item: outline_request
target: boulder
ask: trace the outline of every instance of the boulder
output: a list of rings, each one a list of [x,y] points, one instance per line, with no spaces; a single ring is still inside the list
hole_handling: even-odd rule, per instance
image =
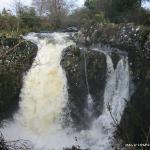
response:
[[[114,51],[116,50],[112,51],[111,56],[114,68],[115,69],[116,68],[118,63],[120,59],[120,53],[119,55],[118,51]]]
[[[37,46],[34,44],[28,41],[22,40],[24,39],[14,38],[16,39],[10,38],[6,38],[6,37],[0,40],[4,42],[1,42],[0,45],[0,120],[11,116],[15,110],[17,110],[19,100],[19,96],[20,90],[22,86],[22,82],[24,74],[28,71],[31,66],[35,56],[36,56],[37,50]]]
[[[94,113],[98,115],[97,116],[101,113],[103,106],[103,97],[105,85],[106,71],[106,59],[104,54],[103,53],[89,50],[85,50],[81,49],[78,47],[74,46],[70,46],[64,50],[62,57],[61,64],[66,73],[68,85],[68,91],[69,101],[68,106],[70,111],[70,115],[73,121],[73,124],[79,129],[84,129],[90,125],[87,114],[85,111],[87,103],[87,100],[88,94],[91,94],[93,101],[94,109]]]
[[[106,59],[105,55],[101,52],[89,50],[86,52],[86,56],[87,72],[87,79],[89,87],[89,92],[93,100],[94,110],[93,110],[94,112],[93,116],[97,117],[102,113],[103,109],[103,99],[105,87],[106,80],[106,76],[107,68]]]

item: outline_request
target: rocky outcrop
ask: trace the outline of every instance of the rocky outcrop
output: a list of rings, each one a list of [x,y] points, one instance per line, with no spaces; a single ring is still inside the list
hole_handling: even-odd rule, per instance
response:
[[[104,54],[100,52],[89,50],[88,50],[86,54],[86,61],[87,75],[87,79],[89,87],[89,93],[90,93],[93,100],[94,110],[94,114],[93,116],[97,117],[102,113],[103,107],[103,99],[105,87],[106,79],[107,66],[106,62],[106,58]]]
[[[37,46],[34,44],[28,41],[22,40],[24,39],[15,38],[11,38],[1,37],[0,40],[0,120],[1,120],[10,116],[17,108],[19,99],[19,95],[22,84],[22,80],[23,76],[29,68],[30,68],[34,58],[36,56],[37,50]]]
[[[140,26],[135,26],[135,25],[131,23],[127,24],[113,24],[109,23],[107,24],[94,24],[88,28],[83,28],[76,34],[75,39],[77,43],[82,44],[90,45],[94,43],[99,43],[108,44],[112,46],[120,48],[126,50],[127,47],[128,49],[128,50],[132,48],[137,49],[141,49],[141,47],[144,41],[148,38],[148,34],[150,30],[149,28]]]
[[[84,55],[81,54],[81,50],[79,48],[72,46],[71,46],[64,50],[62,57],[61,64],[64,69],[66,73],[67,78],[68,90],[69,102],[68,106],[70,111],[70,116],[73,120],[73,124],[75,124],[78,128],[82,128],[81,125],[83,125],[84,127],[86,120],[84,110],[83,108],[84,108],[86,102],[86,98],[88,93],[86,85],[85,75],[84,70]],[[85,118],[85,119],[81,119],[81,118]]]
[[[150,28],[141,26],[136,26],[131,23],[127,24],[94,24],[88,28],[83,28],[75,37],[76,42],[81,45],[85,45],[89,46],[93,44],[97,44],[100,43],[110,45],[111,47],[118,48],[122,51],[127,51],[129,56],[129,61],[131,70],[130,72],[134,82],[136,88],[134,93],[131,97],[131,99],[126,108],[120,125],[120,130],[119,134],[125,143],[145,143],[146,140],[150,142],[150,137],[147,136],[149,130],[150,120],[150,91]]]
[[[116,50],[114,50],[113,52],[112,50],[111,57],[113,64],[114,69],[116,69],[118,63],[120,59],[120,55],[118,51]]]
[[[66,73],[68,84],[69,108],[71,117],[73,121],[73,124],[79,129],[81,129],[89,126],[90,124],[89,119],[86,112],[85,111],[87,104],[87,99],[89,92],[94,102],[94,108],[95,112],[93,113],[97,114],[97,116],[101,113],[103,104],[103,95],[105,86],[106,72],[106,58],[104,54],[103,53],[89,50],[84,50],[79,48],[75,46],[71,46],[64,50],[62,57],[61,64],[64,69]]]
[[[91,150],[89,149],[82,149],[78,146],[79,147],[73,146],[71,147],[73,148],[65,148],[62,150]]]

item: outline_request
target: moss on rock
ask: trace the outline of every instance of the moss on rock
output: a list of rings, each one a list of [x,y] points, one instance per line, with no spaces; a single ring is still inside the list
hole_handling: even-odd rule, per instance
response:
[[[34,44],[28,41],[22,40],[24,39],[14,38],[16,39],[10,38],[4,38],[0,40],[3,41],[0,45],[0,120],[11,116],[13,112],[17,109],[18,105],[20,89],[21,89],[22,85],[23,76],[28,70],[31,66],[34,58],[36,56],[37,50],[37,46]]]
[[[85,111],[85,106],[87,106],[87,98],[89,93],[90,93],[94,102],[94,106],[95,112],[94,112],[98,117],[101,112],[103,107],[103,97],[102,97],[104,90],[105,86],[106,68],[106,59],[104,53],[88,50],[89,51],[85,50],[79,48],[75,46],[71,46],[64,50],[62,57],[61,64],[64,69],[66,73],[68,85],[68,91],[69,101],[68,106],[70,111],[70,115],[76,128],[80,130],[86,127],[89,127],[90,125],[89,119],[86,112]],[[87,81],[86,79],[87,76]]]

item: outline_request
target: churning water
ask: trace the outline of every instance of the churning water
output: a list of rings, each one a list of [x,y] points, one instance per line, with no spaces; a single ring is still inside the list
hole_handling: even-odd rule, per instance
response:
[[[48,34],[40,34],[40,39],[37,34],[30,34],[27,36],[25,38],[34,42],[38,44],[39,50],[37,55],[31,68],[28,73],[24,75],[23,86],[20,96],[20,108],[18,112],[14,117],[14,122],[8,122],[3,130],[3,135],[4,133],[6,139],[11,140],[23,139],[31,141],[34,146],[35,150],[39,149],[48,150],[61,150],[65,147],[70,147],[73,145],[80,145],[82,149],[87,148],[94,150],[111,150],[111,142],[113,135],[115,129],[113,125],[114,123],[112,117],[114,116],[118,123],[119,122],[125,106],[125,100],[129,100],[129,74],[128,59],[126,56],[122,56],[115,70],[110,56],[105,52],[107,63],[107,81],[105,89],[104,98],[104,106],[103,113],[97,119],[93,119],[92,125],[90,129],[77,132],[69,127],[62,128],[62,123],[64,118],[63,113],[68,101],[67,88],[67,81],[65,73],[60,65],[61,57],[62,50],[68,46],[74,44],[69,38],[69,33],[50,33]],[[94,108],[90,107],[92,102],[90,95],[89,95],[87,100],[89,104],[89,111]],[[108,107],[110,107],[112,115],[111,117]]]

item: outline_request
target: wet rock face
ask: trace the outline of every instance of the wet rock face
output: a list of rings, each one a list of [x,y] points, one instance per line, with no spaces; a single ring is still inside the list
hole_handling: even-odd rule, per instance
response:
[[[31,66],[34,58],[36,55],[37,51],[37,47],[36,45],[32,43],[21,39],[5,38],[0,40],[4,42],[2,43],[0,43],[0,120],[1,120],[8,117],[12,115],[12,113],[16,110],[18,105],[19,97],[20,90],[22,86],[22,81],[24,73],[26,73]]]
[[[113,66],[115,70],[120,59],[120,55],[119,55],[118,51],[112,51],[111,56],[113,62]]]
[[[73,124],[75,124],[75,126],[80,127],[80,125],[85,125],[86,119],[85,120],[82,118],[85,118],[84,107],[86,102],[86,98],[88,93],[87,90],[85,77],[84,70],[84,57],[81,53],[81,51],[79,48],[72,46],[71,46],[64,50],[61,62],[61,64],[64,69],[66,73],[67,78],[68,90],[69,102],[68,106],[70,111],[70,116],[73,120]],[[81,128],[83,128],[82,126]]]
[[[68,86],[69,105],[70,115],[73,121],[73,124],[79,129],[81,129],[89,126],[88,117],[85,111],[87,103],[88,90],[88,86],[89,84],[89,91],[93,99],[94,103],[94,113],[98,116],[99,116],[102,110],[103,106],[103,97],[105,85],[106,71],[106,60],[105,55],[99,52],[94,51],[92,52],[91,50],[85,51],[74,46],[71,46],[64,50],[62,57],[61,64],[64,69],[66,73],[67,78]],[[87,72],[87,79],[88,83],[86,81],[86,70]],[[86,64],[85,66],[85,62],[86,60]]]
[[[124,132],[128,131],[128,139],[127,137],[123,137],[124,140],[127,141],[127,139],[131,141],[133,143],[144,143],[146,138],[145,134],[143,133],[148,133],[149,129],[150,121],[150,75],[150,40],[149,35],[145,42],[144,40],[143,46],[140,50],[136,50],[135,52],[130,53],[130,60],[132,63],[132,70],[135,83],[136,87],[136,89],[134,93],[131,98],[130,102],[127,106],[126,108],[120,125],[122,129],[126,129],[125,130]],[[147,137],[147,141],[150,141],[150,137]],[[127,123],[130,122],[130,124]]]
[[[105,87],[106,79],[107,66],[106,62],[106,58],[104,54],[100,52],[89,50],[86,52],[87,70],[87,78],[89,86],[89,91],[92,97],[94,106],[94,116],[97,117],[102,113],[103,107],[103,99]]]

